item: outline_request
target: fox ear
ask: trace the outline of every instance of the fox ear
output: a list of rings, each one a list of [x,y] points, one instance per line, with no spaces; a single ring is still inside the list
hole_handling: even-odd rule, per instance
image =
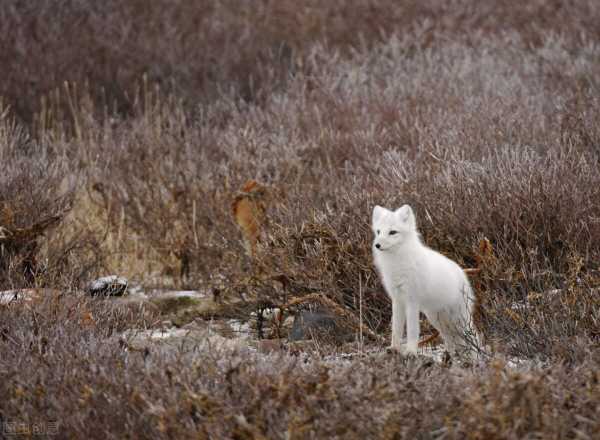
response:
[[[376,205],[373,210],[372,219],[372,223],[375,224],[382,218],[383,214],[388,210],[378,205]]]
[[[406,204],[401,207],[395,211],[395,215],[402,221],[414,227],[415,223],[415,217],[412,208],[408,205]]]

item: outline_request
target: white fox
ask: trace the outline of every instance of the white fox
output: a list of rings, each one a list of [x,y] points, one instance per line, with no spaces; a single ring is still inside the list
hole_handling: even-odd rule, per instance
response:
[[[424,245],[417,230],[415,216],[410,206],[405,205],[394,212],[376,205],[373,211],[372,225],[375,236],[373,247],[374,262],[386,291],[392,301],[392,336],[391,347],[414,355],[417,350],[420,330],[419,311],[423,312],[431,323],[440,333],[450,353],[469,351],[473,348],[473,343],[478,344],[479,338],[473,325],[472,315],[475,302],[472,288],[463,270],[453,261]],[[404,351],[401,344],[405,322],[407,327],[407,343]]]

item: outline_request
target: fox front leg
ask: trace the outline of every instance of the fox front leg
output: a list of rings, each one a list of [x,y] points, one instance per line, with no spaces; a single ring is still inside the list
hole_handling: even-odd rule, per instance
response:
[[[392,298],[392,335],[391,348],[393,349],[400,350],[404,331],[404,327],[406,322],[406,310],[404,301],[396,296]]]
[[[416,354],[417,352],[418,342],[420,330],[419,314],[419,310],[417,302],[412,298],[408,297],[406,305],[406,312],[407,334],[407,338],[406,353],[411,354]]]

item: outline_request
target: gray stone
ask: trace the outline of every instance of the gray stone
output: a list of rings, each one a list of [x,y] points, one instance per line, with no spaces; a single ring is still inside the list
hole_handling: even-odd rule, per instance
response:
[[[296,313],[289,336],[289,340],[294,341],[312,339],[312,335],[315,333],[334,333],[338,327],[333,315],[323,309],[318,309],[313,311],[309,310],[301,310]]]
[[[91,296],[122,296],[126,291],[128,284],[128,279],[114,275],[99,278],[89,283],[89,284],[86,290]]]

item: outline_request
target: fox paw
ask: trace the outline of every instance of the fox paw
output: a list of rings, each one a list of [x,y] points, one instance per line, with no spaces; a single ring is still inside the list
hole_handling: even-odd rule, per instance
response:
[[[416,355],[417,353],[417,348],[415,345],[414,347],[407,344],[401,344],[399,345],[392,345],[388,347],[387,346],[386,352],[390,354],[394,353],[398,354],[407,355]]]
[[[418,346],[415,344],[404,344],[402,348],[403,353],[409,355],[416,355],[418,350]]]

